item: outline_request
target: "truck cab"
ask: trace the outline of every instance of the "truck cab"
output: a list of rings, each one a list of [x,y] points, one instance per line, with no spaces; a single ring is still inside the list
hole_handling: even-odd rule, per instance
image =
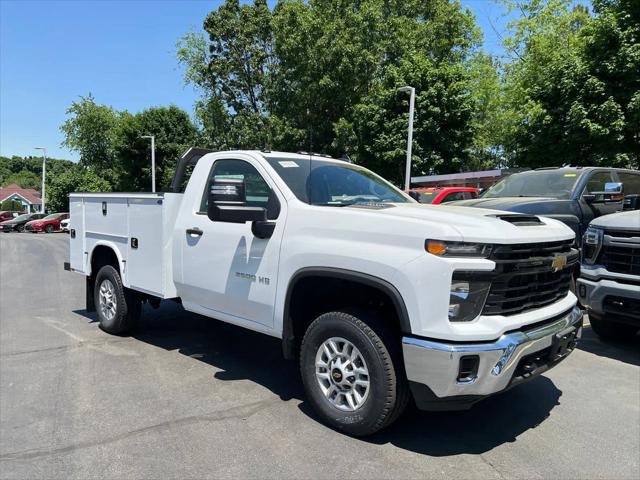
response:
[[[626,208],[638,208],[636,201],[630,202],[640,195],[640,172],[626,169],[591,167],[562,167],[560,168],[545,168],[516,173],[505,178],[484,192],[479,199],[453,202],[448,205],[468,206],[494,209],[545,216],[557,219],[565,223],[573,229],[579,244],[588,225],[594,218],[624,210],[626,197]]]
[[[394,422],[412,397],[420,408],[430,410],[463,409],[488,396],[527,381],[561,362],[572,352],[581,333],[582,315],[569,288],[578,257],[572,230],[556,219],[492,210],[422,205],[374,173],[345,161],[315,155],[256,151],[207,152],[191,150],[178,163],[170,193],[71,194],[70,269],[86,276],[88,310],[97,310],[101,329],[118,335],[133,329],[143,301],[155,305],[163,299],[179,299],[184,309],[282,339],[284,357],[297,360],[308,399],[324,423],[352,435],[368,435]],[[194,166],[188,181],[184,172]]]

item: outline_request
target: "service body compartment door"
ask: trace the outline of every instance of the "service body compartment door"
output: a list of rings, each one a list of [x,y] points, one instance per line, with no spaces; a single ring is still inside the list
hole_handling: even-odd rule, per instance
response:
[[[128,209],[129,235],[127,270],[127,275],[130,288],[131,288],[163,297],[163,246],[164,242],[163,233],[163,199],[158,197],[149,198],[130,198]]]
[[[86,252],[84,224],[85,224],[84,211],[84,203],[83,198],[71,196],[70,201],[70,266],[74,271],[85,272]]]

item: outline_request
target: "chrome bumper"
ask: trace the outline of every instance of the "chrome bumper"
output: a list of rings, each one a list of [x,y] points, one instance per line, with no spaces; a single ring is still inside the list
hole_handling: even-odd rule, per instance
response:
[[[468,399],[470,404],[485,396],[505,390],[514,382],[531,378],[551,368],[571,352],[581,334],[583,312],[575,306],[571,311],[555,321],[530,330],[506,333],[493,343],[458,344],[406,337],[402,338],[404,361],[408,379],[416,397],[416,386],[427,386],[426,390],[433,397],[429,403],[440,402],[444,405],[449,397],[455,403],[462,399]],[[520,378],[518,368],[523,358],[558,345],[568,334],[573,337],[573,343],[562,355],[551,358],[551,354],[547,362]],[[478,356],[477,375],[462,381],[458,381],[462,357]],[[416,398],[419,408],[421,402]]]

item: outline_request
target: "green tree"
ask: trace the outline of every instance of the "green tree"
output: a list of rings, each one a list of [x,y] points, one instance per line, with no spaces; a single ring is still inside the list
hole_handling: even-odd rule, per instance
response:
[[[204,35],[193,33],[186,35],[178,45],[178,58],[186,68],[185,79],[202,90],[202,97],[196,106],[198,120],[204,131],[203,138],[209,145],[240,148],[268,146],[284,150],[310,149],[335,154],[347,153],[354,159],[396,180],[402,179],[407,116],[406,99],[396,93],[396,88],[412,81],[418,92],[415,128],[415,158],[417,171],[451,171],[467,163],[473,142],[473,116],[476,105],[472,97],[473,77],[468,63],[476,50],[480,37],[472,15],[457,3],[444,0],[391,2],[383,0],[344,1],[316,0],[282,0],[271,11],[263,0],[244,6],[236,0],[228,0],[218,9],[210,13],[204,23]]]
[[[142,138],[144,135],[155,135],[156,186],[158,190],[169,185],[173,176],[177,160],[189,147],[194,146],[197,136],[197,130],[187,113],[175,106],[150,108],[134,115],[127,113],[121,115],[116,136],[115,152],[119,162],[119,169],[122,173],[119,178],[118,189],[126,191],[149,191],[151,187],[151,147],[149,139]]]
[[[106,179],[113,185],[117,184],[118,178],[118,167],[115,152],[115,138],[121,114],[109,106],[96,104],[93,97],[90,93],[87,97],[81,97],[79,102],[73,102],[67,112],[68,118],[60,128],[65,138],[61,144],[80,155],[80,164],[92,170],[97,174]]]
[[[73,192],[106,192],[111,191],[111,185],[105,180],[92,171],[82,165],[74,164],[73,167],[68,169],[64,172],[51,177],[47,183],[46,192],[46,202],[48,211],[65,212],[69,212],[69,200],[68,195]]]
[[[522,13],[511,25],[512,34],[505,44],[514,57],[505,68],[505,106],[503,141],[506,154],[512,163],[529,167],[554,166],[568,163],[575,165],[638,166],[640,151],[638,115],[640,103],[640,42],[640,5],[634,0],[594,1],[595,16],[591,19],[586,8],[579,6],[572,8],[569,0],[531,0],[508,4]]]

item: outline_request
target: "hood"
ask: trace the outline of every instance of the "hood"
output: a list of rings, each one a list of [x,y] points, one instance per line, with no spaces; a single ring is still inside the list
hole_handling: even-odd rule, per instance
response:
[[[462,237],[462,241],[492,243],[519,243],[550,242],[574,238],[574,232],[564,224],[556,220],[544,217],[533,218],[533,222],[518,222],[517,217],[524,220],[532,215],[507,214],[502,210],[494,210],[453,205],[464,202],[452,202],[441,205],[434,205],[415,203],[405,203],[395,204],[391,207],[370,211],[378,215],[398,219],[406,219],[413,224],[411,228],[423,231],[426,239],[432,231],[443,231],[444,226],[454,230]],[[367,210],[355,206],[344,208]]]
[[[16,219],[13,219],[9,220],[2,222],[2,225],[14,225],[19,224],[24,222],[24,220],[17,221]]]
[[[512,211],[520,211],[520,209],[541,204],[557,202],[558,199],[550,197],[498,197],[494,198],[481,198],[449,202],[448,205],[476,207]]]
[[[606,228],[624,230],[633,230],[640,231],[640,210],[631,211],[621,212],[602,216],[593,220],[590,225]]]

